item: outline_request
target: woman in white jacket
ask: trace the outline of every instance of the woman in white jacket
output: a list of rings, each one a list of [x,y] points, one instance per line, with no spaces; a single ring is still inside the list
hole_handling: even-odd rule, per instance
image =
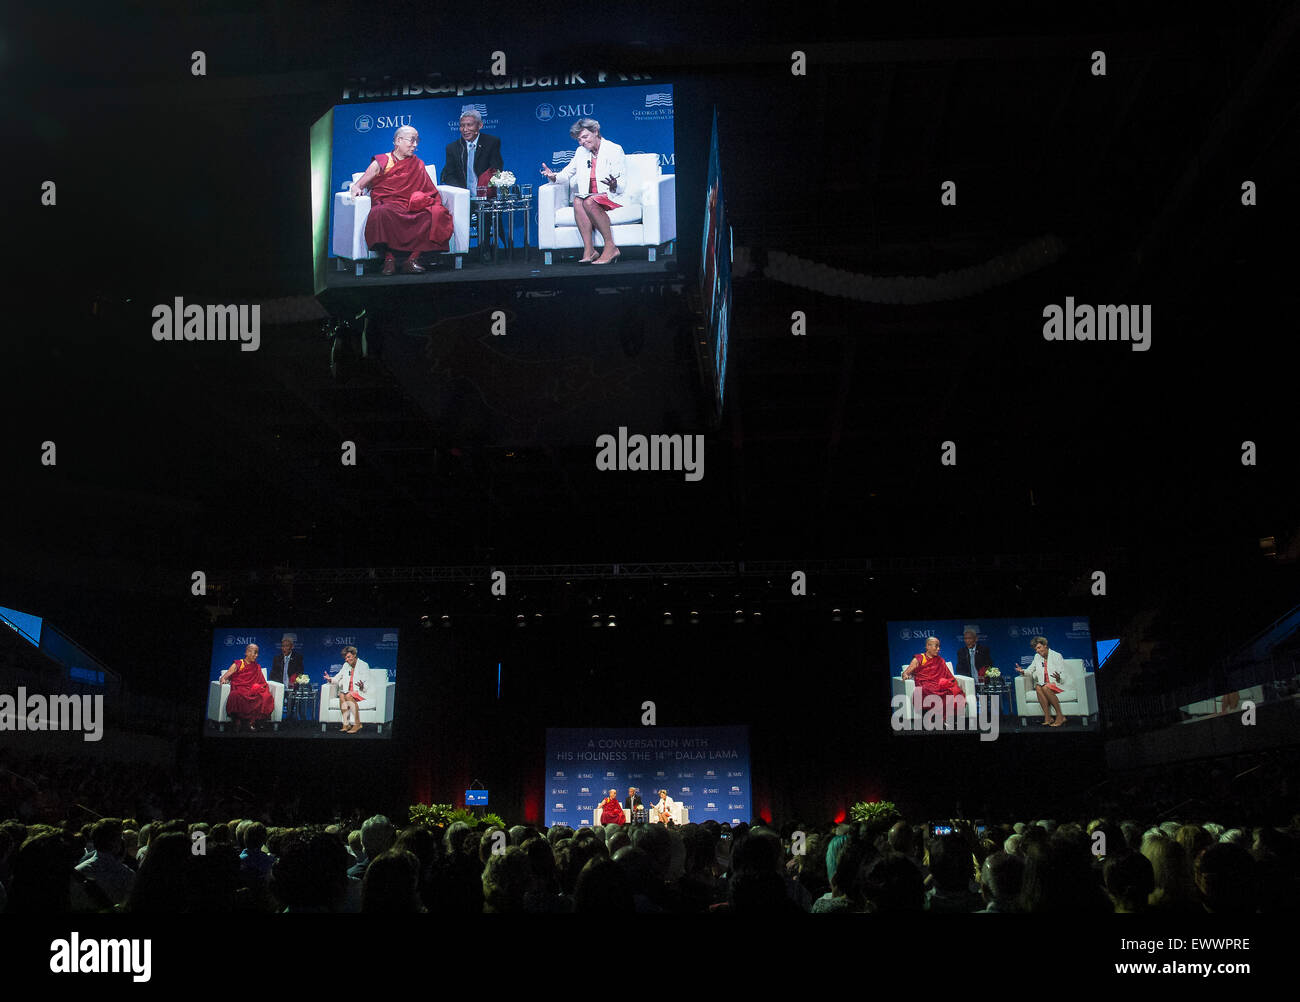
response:
[[[579,264],[605,265],[617,262],[622,254],[614,244],[608,212],[622,206],[627,200],[625,155],[622,146],[601,138],[599,121],[584,117],[573,124],[569,133],[579,141],[579,147],[567,166],[561,172],[554,172],[544,163],[540,172],[550,181],[568,184],[576,175],[579,179],[579,191],[573,205],[575,220],[583,240],[583,254]],[[599,233],[603,241],[603,251],[597,257],[592,240],[593,229]],[[623,202],[616,201],[614,196],[623,196]]]
[[[1034,685],[1037,697],[1044,714],[1043,724],[1049,726],[1061,726],[1066,722],[1057,694],[1064,690],[1065,672],[1064,661],[1060,653],[1049,649],[1047,637],[1035,636],[1032,641],[1036,654],[1028,670]],[[1018,672],[1025,674],[1027,669],[1016,667]],[[1054,719],[1051,712],[1055,712]]]

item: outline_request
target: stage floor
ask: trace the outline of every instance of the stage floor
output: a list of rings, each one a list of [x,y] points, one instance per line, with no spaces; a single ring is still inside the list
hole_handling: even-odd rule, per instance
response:
[[[482,262],[475,249],[464,255],[462,269],[455,269],[454,254],[426,255],[426,259],[437,262],[423,274],[383,276],[379,273],[382,259],[367,260],[364,276],[357,277],[351,264],[346,271],[336,271],[339,259],[333,259],[326,276],[326,290],[408,286],[465,282],[512,282],[524,279],[566,279],[581,278],[616,284],[626,278],[661,277],[677,269],[677,255],[661,255],[652,263],[645,258],[645,248],[635,248],[624,254],[616,264],[598,267],[577,264],[575,260],[557,261],[551,265],[544,265],[541,251],[531,250],[527,262],[518,248],[513,260],[499,259],[497,263]]]

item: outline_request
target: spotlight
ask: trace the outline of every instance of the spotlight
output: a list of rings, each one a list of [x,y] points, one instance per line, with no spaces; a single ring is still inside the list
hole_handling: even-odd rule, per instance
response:
[[[515,624],[517,628],[521,628],[526,627],[527,623],[526,617],[521,613],[516,615],[515,620]]]
[[[762,622],[762,611],[756,609],[751,613],[750,618],[752,623],[758,624]]]
[[[837,607],[832,609],[831,620],[837,623],[842,621],[842,612],[840,608]]]
[[[441,627],[448,628],[451,626],[451,617],[447,614],[443,614],[440,618]]]
[[[421,628],[427,630],[432,628],[432,621],[428,615],[420,615],[419,622]]]
[[[743,609],[738,608],[733,611],[733,623],[738,624],[742,624],[745,622]]]
[[[864,609],[858,608],[854,610],[853,616],[854,622],[860,623],[864,621]]]
[[[689,622],[694,625],[699,623],[700,619],[700,613],[696,610],[692,610],[689,615]]]
[[[592,628],[600,628],[603,624],[599,614],[592,614],[590,624]]]
[[[616,618],[615,614],[611,613],[608,617],[607,627],[613,628],[617,626]]]
[[[673,625],[673,619],[671,611],[665,609],[662,614],[662,621],[664,626],[669,626]]]

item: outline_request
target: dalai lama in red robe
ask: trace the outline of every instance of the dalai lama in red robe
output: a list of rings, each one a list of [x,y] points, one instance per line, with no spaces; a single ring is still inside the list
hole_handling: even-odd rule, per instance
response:
[[[902,673],[902,679],[914,678],[917,686],[920,690],[922,701],[928,696],[937,696],[944,700],[945,727],[948,723],[947,710],[950,704],[959,718],[965,711],[965,695],[948,664],[939,654],[940,643],[937,638],[930,636],[927,640],[925,653],[917,655]],[[949,704],[946,698],[951,698],[953,702]]]
[[[394,133],[394,150],[390,153],[375,155],[363,176],[351,186],[350,191],[354,197],[369,188],[372,200],[371,209],[366,221],[365,236],[368,247],[385,253],[382,275],[392,275],[397,269],[395,252],[409,255],[400,267],[403,274],[418,274],[425,270],[418,259],[422,252],[447,250],[453,230],[452,216],[444,205],[423,161],[414,155],[418,142],[418,132],[410,126],[403,126]]]
[[[617,790],[611,789],[607,797],[598,805],[601,812],[600,819],[602,825],[613,823],[622,825],[627,823],[627,819],[617,797]]]

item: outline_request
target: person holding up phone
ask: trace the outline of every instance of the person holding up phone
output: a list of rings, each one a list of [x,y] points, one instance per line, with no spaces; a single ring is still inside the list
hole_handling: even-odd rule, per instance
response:
[[[620,195],[627,199],[625,156],[622,146],[601,138],[599,121],[584,117],[573,124],[569,134],[578,140],[580,146],[566,167],[557,173],[544,163],[540,172],[551,182],[567,184],[582,170],[587,176],[586,191],[580,191],[574,200],[573,211],[583,242],[583,253],[579,264],[603,265],[616,263],[621,255],[613,240],[609,212],[623,206],[610,195]],[[593,245],[593,230],[599,234],[603,242],[603,249],[598,257]]]
[[[360,703],[365,700],[364,692],[369,674],[369,665],[357,657],[357,648],[349,645],[342,648],[345,665],[332,679],[326,671],[323,676],[326,683],[336,685],[339,696],[342,726],[341,731],[354,734],[361,731],[360,712]]]

